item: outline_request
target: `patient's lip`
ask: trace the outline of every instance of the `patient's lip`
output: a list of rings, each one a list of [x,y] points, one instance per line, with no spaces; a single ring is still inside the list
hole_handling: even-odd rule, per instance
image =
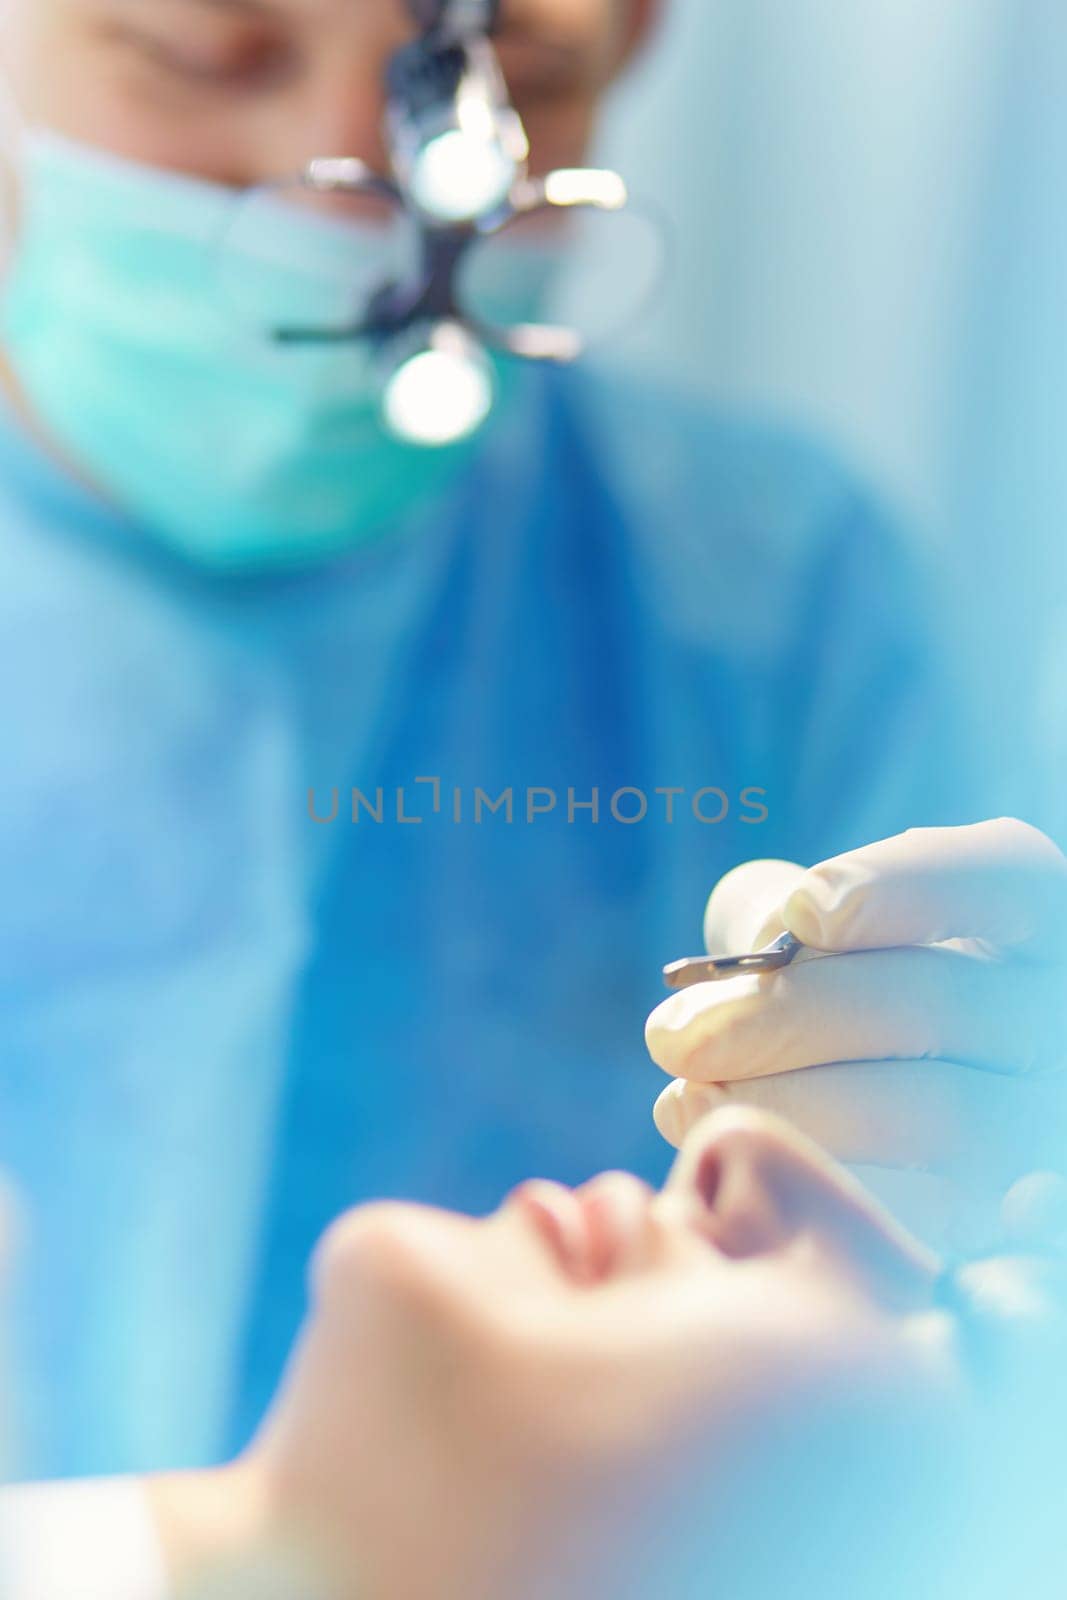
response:
[[[511,1195],[511,1202],[520,1207],[524,1214],[567,1272],[578,1281],[588,1281],[593,1274],[593,1252],[589,1226],[582,1203],[572,1190],[555,1182],[534,1179],[520,1185]]]
[[[592,1275],[597,1281],[609,1278],[618,1272],[637,1267],[647,1259],[650,1242],[650,1226],[653,1192],[648,1184],[631,1174],[623,1172],[607,1172],[588,1182],[578,1192],[588,1228]]]

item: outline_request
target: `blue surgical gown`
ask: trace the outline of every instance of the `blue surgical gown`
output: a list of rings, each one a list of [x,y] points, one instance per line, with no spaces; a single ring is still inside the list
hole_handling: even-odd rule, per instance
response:
[[[661,1082],[641,1037],[663,960],[694,952],[706,893],[724,869],[754,855],[812,860],[910,824],[956,820],[959,792],[946,703],[926,628],[927,595],[904,550],[842,469],[788,434],[700,413],[642,385],[533,374],[460,483],[379,541],[305,571],[220,578],[186,568],[56,470],[9,419],[0,426],[0,974],[0,1164],[15,1180],[25,1219],[18,1305],[19,1409],[26,1469],[62,1474],[202,1463],[243,1442],[268,1399],[302,1312],[307,1256],[326,1222],[363,1196],[403,1196],[478,1211],[530,1174],[574,1181],[619,1165],[658,1179],[669,1161],[649,1115]],[[718,789],[730,805],[721,823],[695,818],[691,798]],[[494,800],[510,788],[516,809],[473,814],[476,789]],[[740,803],[742,789],[765,790],[766,821]],[[723,802],[707,793],[699,807],[712,820]]]

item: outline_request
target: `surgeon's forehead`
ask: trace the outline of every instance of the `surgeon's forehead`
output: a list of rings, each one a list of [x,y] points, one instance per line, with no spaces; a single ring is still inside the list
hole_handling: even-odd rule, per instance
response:
[[[407,19],[410,15],[407,0],[81,0],[85,4],[135,12],[169,9],[194,14],[198,11],[238,17],[261,18],[279,17],[315,19],[334,19],[340,14],[383,14]],[[505,22],[561,22],[578,17],[605,18],[617,7],[618,0],[503,0],[502,12]]]
[[[300,16],[312,19],[336,16],[340,13],[358,14],[362,12],[408,15],[404,0],[83,0],[91,6],[104,4],[111,9],[142,13],[165,9],[187,13],[205,12],[240,17],[263,18]]]
[[[0,0],[0,18],[14,5],[27,14],[47,12],[53,24],[65,15],[121,16],[135,23],[138,18],[168,17],[195,26],[198,20],[265,25],[332,28],[349,22],[372,21],[404,29],[412,27],[408,0],[49,0]],[[500,22],[504,34],[527,34],[565,46],[593,47],[597,41],[611,41],[632,0],[502,0]]]

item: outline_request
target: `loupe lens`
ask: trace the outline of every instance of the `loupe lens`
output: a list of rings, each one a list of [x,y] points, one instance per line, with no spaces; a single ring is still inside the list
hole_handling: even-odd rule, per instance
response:
[[[560,206],[545,204],[522,214],[471,248],[461,268],[456,294],[462,311],[495,342],[508,343],[510,331],[521,324],[545,324],[573,330],[576,337],[574,354],[593,351],[621,338],[653,300],[665,274],[667,244],[661,226],[637,209],[607,210],[592,205]]]
[[[493,407],[494,389],[491,365],[483,349],[455,324],[442,324],[410,343],[410,347],[400,355],[385,385],[383,395],[383,418],[392,433],[406,442],[439,447],[460,442],[481,427]]]
[[[422,149],[413,164],[409,185],[412,198],[425,216],[443,223],[462,223],[499,210],[506,203],[517,174],[516,163],[499,142],[473,135],[459,128],[449,130],[430,140]]]
[[[303,331],[327,335],[360,327],[371,299],[381,286],[401,273],[412,252],[399,210],[386,198],[362,189],[323,192],[304,179],[248,190],[235,200],[232,215],[218,245],[218,288],[228,310],[245,328],[266,338]]]

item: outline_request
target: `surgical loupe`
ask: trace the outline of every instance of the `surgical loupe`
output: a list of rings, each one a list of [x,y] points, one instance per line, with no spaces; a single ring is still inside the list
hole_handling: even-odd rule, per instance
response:
[[[458,225],[493,216],[507,206],[513,187],[525,169],[530,148],[521,119],[511,105],[507,86],[489,38],[498,22],[500,0],[454,0],[453,4],[412,2],[411,9],[422,30],[421,37],[395,54],[387,72],[387,127],[394,174],[407,201],[433,225]]]
[[[338,253],[335,280],[313,303],[273,316],[263,330],[274,343],[289,346],[368,341],[381,371],[383,418],[394,435],[429,446],[453,443],[477,430],[493,408],[495,389],[491,352],[532,362],[571,364],[601,339],[624,330],[654,291],[664,268],[664,230],[630,205],[625,181],[614,171],[579,167],[531,177],[526,129],[513,104],[493,43],[501,0],[408,0],[418,35],[394,54],[387,68],[385,134],[392,171],[384,176],[356,157],[317,158],[296,178],[246,193],[225,243],[235,301],[241,300],[240,253],[246,235],[286,232],[295,209],[313,213],[320,228],[333,228]],[[591,314],[539,320],[543,300],[561,285],[563,313],[575,311],[575,294],[568,299],[565,260],[584,262]],[[345,218],[378,240],[375,268],[345,279]],[[534,296],[534,316],[515,316],[497,291],[511,276],[539,278],[540,294]],[[607,220],[615,230],[624,216],[637,226],[639,245],[624,227],[611,239],[591,225]]]

